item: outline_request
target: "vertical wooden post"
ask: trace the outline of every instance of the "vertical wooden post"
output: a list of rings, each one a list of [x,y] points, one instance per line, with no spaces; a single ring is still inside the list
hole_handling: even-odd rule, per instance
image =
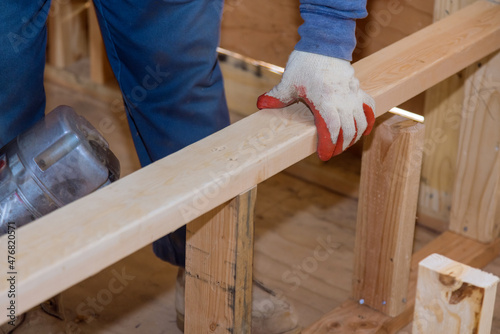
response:
[[[105,84],[113,75],[113,73],[107,57],[104,45],[93,2],[91,0],[88,15],[89,39],[90,76],[91,80],[99,84]]]
[[[491,242],[499,236],[500,226],[500,95],[500,52],[484,59],[473,68],[466,69],[465,74],[468,78],[464,88],[466,98],[462,110],[462,121],[460,129],[460,135],[457,164],[450,219],[450,230],[464,235],[482,242]]]
[[[398,116],[384,117],[377,119],[378,125],[366,140],[363,153],[355,247],[355,259],[353,283],[353,295],[355,299],[373,308],[391,316],[395,316],[402,312],[406,305],[407,291],[410,269],[416,211],[424,132],[424,125]]]
[[[48,31],[47,64],[48,63],[58,68],[63,68],[88,55],[86,19],[87,21],[87,12],[86,1],[80,0],[72,0],[70,1],[53,1],[51,7],[47,21]]]
[[[454,261],[437,254],[432,254],[419,263],[416,301],[414,313],[413,334],[441,333],[452,334],[490,334],[491,330],[497,285],[499,280],[496,276]]]
[[[209,333],[251,333],[251,298],[253,251],[253,216],[257,190],[256,187],[211,211],[187,225],[186,287],[185,334]]]

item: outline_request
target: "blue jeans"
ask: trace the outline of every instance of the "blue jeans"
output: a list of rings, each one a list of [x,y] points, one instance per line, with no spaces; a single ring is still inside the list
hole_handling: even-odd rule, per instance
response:
[[[220,26],[223,4],[223,0],[172,0],[156,1],[140,0],[94,0],[98,18],[110,63],[121,89],[130,129],[141,164],[145,166],[221,129],[230,123],[223,88],[222,76],[217,60],[216,48],[219,42]],[[49,13],[50,1],[19,0],[0,2],[0,16],[3,21],[0,25],[0,69],[0,147],[43,117],[45,108],[45,95],[43,87],[43,74],[45,61],[46,31],[45,23]],[[185,226],[177,231],[154,242],[153,249],[157,257],[176,265],[185,266]]]

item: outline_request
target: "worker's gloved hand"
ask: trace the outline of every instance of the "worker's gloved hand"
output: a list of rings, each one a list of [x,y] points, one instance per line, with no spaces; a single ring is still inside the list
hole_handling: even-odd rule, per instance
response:
[[[275,108],[282,108],[300,100],[304,101],[313,113],[318,135],[318,145],[317,150],[319,158],[325,162],[333,156],[339,154],[360,139],[361,135],[367,135],[371,130],[375,120],[374,111],[375,105],[374,100],[359,87],[359,82],[354,75],[354,69],[348,61],[336,58],[294,50],[291,55],[280,83],[267,93],[260,96],[257,103],[258,109]]]

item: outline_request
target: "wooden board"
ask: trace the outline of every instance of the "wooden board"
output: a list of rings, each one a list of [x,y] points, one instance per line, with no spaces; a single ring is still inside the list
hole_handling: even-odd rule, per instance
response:
[[[373,334],[396,333],[402,328],[412,321],[415,302],[418,267],[418,263],[428,256],[434,253],[438,253],[449,258],[467,265],[478,268],[482,268],[495,259],[500,253],[500,238],[489,244],[484,244],[451,232],[444,232],[444,233],[417,252],[413,255],[412,260],[410,279],[409,284],[407,306],[404,312],[395,317],[389,317],[366,306],[361,304],[357,301],[346,301],[342,306],[328,313],[317,322],[313,324],[302,333],[305,334],[321,334],[332,333],[328,330],[335,328],[334,333],[352,333],[353,328],[364,328],[363,334]],[[346,318],[345,315],[346,311],[352,315]]]
[[[416,211],[424,134],[424,125],[398,116],[385,117],[377,119],[377,126],[365,142],[363,155],[356,231],[355,258],[353,280],[353,298],[373,308],[391,316],[395,316],[402,312],[406,306],[412,249],[415,225]]]
[[[255,187],[249,191],[237,197],[188,224],[186,236],[186,302],[185,325],[184,330],[186,334],[209,333],[227,333],[227,329],[231,328],[235,333],[251,334],[252,296],[253,236],[254,232],[253,219],[257,188]],[[214,289],[220,293],[214,294]]]
[[[458,334],[490,334],[497,286],[499,279],[493,275],[449,259],[438,254],[432,254],[419,263],[417,288],[413,327],[413,334],[441,333]]]
[[[267,110],[256,113],[194,144],[128,176],[109,186],[46,216],[18,230],[16,236],[22,245],[16,254],[16,266],[19,271],[17,309],[19,313],[101,270],[111,264],[207,212],[314,152],[316,148],[316,132],[310,112],[303,105],[295,105],[285,110]],[[492,52],[500,45],[500,7],[485,1],[480,2],[383,50],[355,64],[355,69],[363,87],[373,96],[377,104],[377,115],[417,94],[453,73]],[[4,306],[10,302],[7,297],[8,286],[5,280],[0,285],[0,305]],[[0,239],[0,249],[7,249],[7,238],[3,235]],[[436,39],[449,42],[435,44]]]

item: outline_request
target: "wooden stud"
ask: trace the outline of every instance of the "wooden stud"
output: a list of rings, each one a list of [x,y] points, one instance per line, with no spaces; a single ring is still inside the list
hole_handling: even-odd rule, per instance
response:
[[[254,231],[253,218],[257,190],[256,186],[249,191],[207,213],[187,225],[186,284],[186,296],[185,333],[189,334],[204,333],[251,333],[252,294],[253,236]]]
[[[51,6],[47,21],[48,32],[47,43],[47,63],[58,68],[62,68],[66,67],[88,55],[86,22],[87,18],[87,1],[81,0],[73,0],[71,1],[54,1]]]
[[[353,297],[373,308],[391,316],[396,316],[405,309],[416,216],[416,210],[424,133],[424,125],[400,116],[383,117],[378,119],[374,132],[365,140],[362,162],[359,200],[356,230],[354,275],[353,280]]]
[[[107,57],[106,52],[101,33],[95,9],[93,2],[90,2],[90,7],[88,11],[89,47],[90,69],[90,77],[93,82],[100,84],[104,84],[113,77],[113,73]]]
[[[375,334],[396,333],[413,320],[416,291],[418,267],[419,262],[434,253],[438,253],[454,260],[473,267],[482,268],[495,259],[500,253],[500,237],[488,245],[448,231],[442,234],[412,256],[412,260],[407,303],[405,311],[395,317],[391,317],[353,300],[346,301],[342,306],[331,311],[301,333],[306,334],[324,334],[331,333],[331,329],[335,328],[335,333],[352,333],[353,328],[363,328],[363,334]],[[346,313],[351,315],[346,317]]]
[[[438,231],[444,231],[448,229],[455,172],[455,165],[460,124],[460,105],[456,103],[458,98],[463,95],[463,76],[460,72],[430,89],[425,93],[425,111],[426,133],[421,180],[421,187],[418,206],[418,223]]]
[[[464,73],[467,78],[464,89],[465,97],[462,112],[462,118],[456,168],[456,176],[453,193],[450,220],[450,230],[478,240],[482,242],[490,242],[499,236],[500,225],[500,130],[500,52],[484,59],[475,66],[467,68]]]
[[[418,272],[418,281],[412,334],[442,333],[453,334],[490,334],[491,330],[494,306],[498,281],[498,277],[449,259],[438,254],[433,254],[420,262]]]
[[[18,281],[18,312],[23,312],[65,289],[79,282],[207,212],[315,152],[316,148],[316,129],[309,111],[303,105],[294,105],[284,110],[268,110],[260,111],[214,134],[140,170],[107,187],[66,206],[18,230],[17,236],[23,243],[16,264],[22,274]],[[500,6],[481,0],[465,9],[354,64],[355,71],[362,86],[376,100],[377,116],[426,89],[460,69],[500,48]],[[8,286],[6,281],[0,281],[0,308],[8,304]],[[7,249],[7,238],[3,235],[0,239],[0,249]],[[50,230],[52,238],[39,238]],[[437,39],[448,43],[435,43]]]
[[[230,0],[225,2],[221,27],[221,46],[225,48],[253,58],[263,60],[284,67],[290,53],[299,39],[297,28],[302,22],[298,8],[299,0],[276,0],[272,1],[262,0],[255,0],[246,2],[242,0]]]

